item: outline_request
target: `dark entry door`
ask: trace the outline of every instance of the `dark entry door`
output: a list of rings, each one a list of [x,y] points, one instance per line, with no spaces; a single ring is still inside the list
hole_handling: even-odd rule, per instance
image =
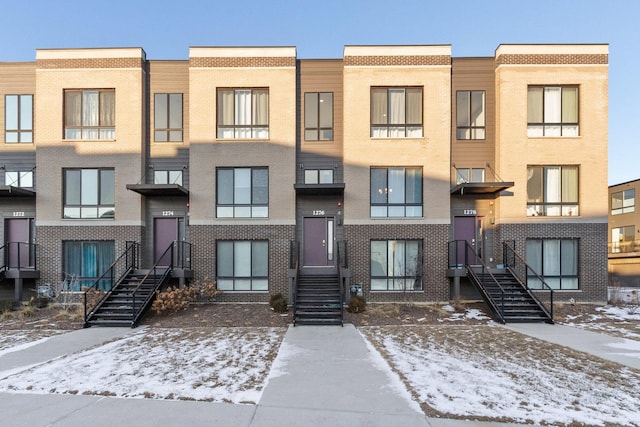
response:
[[[333,266],[333,244],[334,222],[333,218],[321,217],[306,217],[303,222],[303,239],[304,245],[303,258],[304,266],[314,267],[329,266]]]
[[[476,226],[476,217],[472,216],[466,216],[462,217],[454,217],[454,239],[457,241],[465,241],[469,244],[468,246],[458,243],[457,250],[457,264],[462,265],[466,261],[470,264],[476,264],[476,253],[478,252]],[[465,246],[467,252],[465,257]]]
[[[179,240],[179,218],[154,218],[154,261],[158,261],[158,265],[166,266],[170,265],[171,257],[170,253],[163,255],[166,249],[175,241]]]
[[[32,267],[32,260],[30,256],[32,246],[28,244],[31,242],[31,218],[20,218],[18,219],[6,219],[5,224],[5,241],[6,245],[5,249],[7,257],[6,262],[8,263],[7,267],[12,268],[23,268]]]

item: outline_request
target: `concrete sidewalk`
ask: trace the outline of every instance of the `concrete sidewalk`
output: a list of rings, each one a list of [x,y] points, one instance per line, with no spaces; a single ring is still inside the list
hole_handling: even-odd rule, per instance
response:
[[[327,326],[289,327],[274,363],[259,405],[240,405],[205,402],[115,398],[111,397],[49,394],[45,395],[0,393],[0,410],[3,426],[29,426],[84,427],[88,422],[94,427],[119,425],[128,426],[237,426],[241,427],[324,426],[474,427],[517,426],[510,424],[427,418],[396,375],[376,351],[370,347],[353,325],[348,324],[343,327]],[[55,336],[40,344],[0,356],[0,373],[17,372],[30,366],[127,336],[132,330],[128,328],[90,328]],[[634,367],[638,365],[639,355],[631,356],[610,345],[625,341],[604,335],[559,325],[535,324],[520,324],[505,326],[516,331]]]

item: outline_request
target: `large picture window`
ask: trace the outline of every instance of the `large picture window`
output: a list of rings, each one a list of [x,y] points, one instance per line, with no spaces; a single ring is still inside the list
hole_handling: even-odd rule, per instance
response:
[[[219,218],[264,218],[268,217],[268,203],[269,195],[268,188],[269,184],[268,173],[268,169],[263,167],[252,168],[217,168],[217,212],[216,216]]]
[[[375,167],[370,169],[370,215],[373,217],[421,217],[423,214],[422,197],[422,169],[417,167],[404,167],[382,168]]]
[[[63,175],[64,201],[63,214],[64,218],[76,219],[115,218],[115,173],[114,169],[63,169]]]
[[[423,87],[390,87],[388,88],[371,88],[371,137],[376,138],[418,138],[423,136]]]
[[[72,276],[75,280],[71,281],[76,287],[75,291],[79,291],[83,287],[88,287],[93,285],[96,279],[102,275],[111,265],[115,258],[115,245],[114,241],[63,241],[63,257],[64,273],[68,276]],[[106,290],[110,283],[106,280],[98,284],[100,288]]]
[[[528,166],[527,189],[527,216],[575,216],[579,215],[579,202],[578,198],[579,190],[579,175],[577,166]]]
[[[64,111],[65,119],[64,123],[65,139],[92,140],[115,140],[115,90],[111,89],[102,89],[100,90],[66,90],[64,93]]]
[[[528,125],[527,132],[529,137],[571,137],[579,135],[579,91],[577,86],[530,86],[528,89]]]
[[[617,215],[627,213],[635,212],[635,189],[631,189],[623,190],[624,191],[615,192],[611,194],[611,215]]]
[[[636,227],[632,224],[627,226],[611,228],[611,235],[612,239],[611,242],[610,253],[621,253],[636,252]]]
[[[574,290],[579,289],[578,270],[578,246],[579,240],[575,239],[528,239],[526,242],[526,257],[527,263],[552,289],[565,290]],[[529,287],[534,289],[543,287],[535,275],[528,276],[528,283]]]
[[[217,285],[218,289],[226,291],[268,291],[268,283],[269,269],[268,256],[269,248],[268,241],[218,241],[216,258],[217,264]]]
[[[265,139],[269,138],[269,93],[268,89],[218,89],[217,96],[217,137],[223,139]]]
[[[314,92],[305,93],[304,120],[305,127],[304,132],[305,141],[329,141],[333,140],[333,93],[329,92],[320,93]]]
[[[373,240],[371,243],[371,291],[397,291],[418,290],[422,289],[422,240]]]
[[[157,142],[179,142],[183,140],[183,97],[182,93],[156,93],[154,97],[154,140]]]
[[[456,131],[457,139],[462,140],[481,140],[485,139],[485,91],[457,91],[456,96]]]
[[[5,95],[5,143],[33,143],[33,95]]]

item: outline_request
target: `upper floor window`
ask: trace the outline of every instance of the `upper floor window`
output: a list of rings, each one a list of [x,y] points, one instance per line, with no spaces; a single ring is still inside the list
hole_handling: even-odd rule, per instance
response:
[[[183,185],[183,170],[155,170],[154,173],[154,184],[174,184]]]
[[[65,139],[92,140],[115,140],[115,90],[111,89],[94,90],[65,90],[64,95],[64,135]]]
[[[223,139],[265,139],[269,138],[269,90],[264,88],[260,89],[218,89],[217,96],[217,137]]]
[[[33,95],[5,95],[5,143],[33,143]]]
[[[115,173],[114,169],[63,169],[63,175],[64,201],[63,214],[64,218],[77,219],[106,218],[114,218],[115,206]]]
[[[629,189],[617,192],[611,194],[611,214],[615,215],[633,212],[635,211],[635,189]]]
[[[422,200],[422,169],[418,167],[396,167],[392,168],[371,168],[370,187],[370,213],[371,217],[421,217],[423,213]]]
[[[527,216],[575,216],[579,215],[579,206],[578,202],[579,186],[578,166],[528,166],[527,197]]]
[[[387,88],[371,88],[371,138],[414,138],[423,136],[423,87],[389,87]]]
[[[579,289],[578,264],[578,253],[579,239],[526,239],[526,262],[532,269],[528,271],[528,278],[527,283],[530,288],[535,289],[543,287],[537,276],[533,274],[534,272],[543,278],[546,284],[553,289],[568,290],[572,290]]]
[[[610,253],[619,253],[636,252],[636,241],[635,237],[636,229],[635,225],[629,225],[627,226],[611,228],[611,237],[612,237],[610,249]]]
[[[457,91],[456,98],[456,137],[460,140],[480,140],[485,139],[485,91]]]
[[[155,108],[154,117],[154,140],[157,142],[179,142],[183,140],[183,93],[156,93],[154,97],[154,104]]]
[[[25,188],[33,188],[33,171],[5,171],[5,185],[9,186]]]
[[[333,173],[333,169],[305,169],[304,184],[331,184],[334,182]]]
[[[456,183],[457,185],[465,183],[472,183],[485,182],[485,168],[456,168]]]
[[[305,141],[329,141],[333,140],[333,93],[329,92],[323,93],[311,92],[305,94],[304,119],[304,135]]]
[[[527,133],[529,137],[538,137],[579,136],[579,116],[578,112],[579,98],[579,91],[577,86],[530,86],[528,89],[528,126]]]
[[[216,177],[217,187],[217,218],[264,218],[268,217],[268,197],[269,199],[268,186],[269,182],[268,175],[268,169],[264,167],[255,167],[251,168],[218,168]]]

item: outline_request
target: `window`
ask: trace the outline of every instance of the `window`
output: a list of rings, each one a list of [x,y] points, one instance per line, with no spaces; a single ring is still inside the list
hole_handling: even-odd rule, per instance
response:
[[[67,90],[64,92],[65,112],[65,139],[92,140],[115,140],[115,90],[111,89],[105,90]]]
[[[333,184],[333,169],[319,169],[321,170],[313,169],[307,169],[305,171],[304,184]]]
[[[305,101],[304,114],[305,130],[304,128],[305,141],[329,141],[333,140],[333,93],[313,93],[305,93]]]
[[[265,139],[269,138],[269,93],[268,89],[218,89],[217,96],[217,137],[224,139]]]
[[[527,216],[575,216],[579,215],[578,194],[578,183],[579,179],[577,166],[528,166],[528,172],[527,193],[528,197],[527,202]]]
[[[370,172],[371,176],[370,191],[371,205],[371,209],[370,213],[372,217],[422,217],[422,169],[414,167],[412,168],[396,167],[394,168],[371,168]]]
[[[217,218],[264,218],[268,217],[268,169],[263,167],[258,168],[217,168]]]
[[[620,227],[612,228],[611,253],[621,253],[634,252],[636,247],[635,244],[635,226],[633,225]]]
[[[376,138],[414,138],[423,136],[422,117],[422,96],[423,90],[421,87],[411,88],[393,87],[395,88],[371,88],[371,137]]]
[[[154,184],[177,184],[181,186],[183,185],[183,170],[155,170],[154,173]]]
[[[526,244],[526,257],[527,263],[552,289],[567,290],[572,290],[579,289],[578,270],[578,239],[527,239]],[[530,288],[534,289],[543,287],[538,280],[533,274],[528,277],[528,284]]]
[[[154,140],[157,142],[178,142],[183,140],[183,97],[182,93],[156,93],[154,99],[155,110],[154,117]]]
[[[635,189],[629,189],[618,192],[612,193],[611,198],[611,214],[615,215],[634,212],[635,210]]]
[[[104,218],[114,218],[115,206],[115,173],[114,169],[64,169],[64,218],[75,219]]]
[[[92,286],[97,278],[101,276],[112,264],[115,258],[115,245],[114,241],[63,241],[63,262],[65,274],[73,276],[79,280],[73,282],[76,287],[75,291],[79,291],[84,287]],[[106,281],[99,283],[99,287],[104,290],[108,290],[109,283]]]
[[[533,86],[528,87],[528,128],[527,132],[529,137],[556,137],[561,136],[570,137],[579,135],[578,111],[579,99],[579,92],[577,86],[557,86],[553,87]]]
[[[462,140],[480,140],[485,139],[485,91],[457,91],[456,124],[457,139]]]
[[[485,182],[485,168],[456,168],[456,185],[473,182],[474,183],[481,182]]]
[[[422,290],[422,241],[418,240],[372,240],[371,245],[371,291],[391,291]]]
[[[25,188],[33,188],[33,171],[5,171],[5,185],[8,186],[18,187]]]
[[[218,241],[216,258],[217,266],[217,285],[220,290],[229,291],[267,291],[269,270],[268,256],[269,250],[268,245],[268,241]]]
[[[33,95],[5,95],[5,143],[33,143]]]

